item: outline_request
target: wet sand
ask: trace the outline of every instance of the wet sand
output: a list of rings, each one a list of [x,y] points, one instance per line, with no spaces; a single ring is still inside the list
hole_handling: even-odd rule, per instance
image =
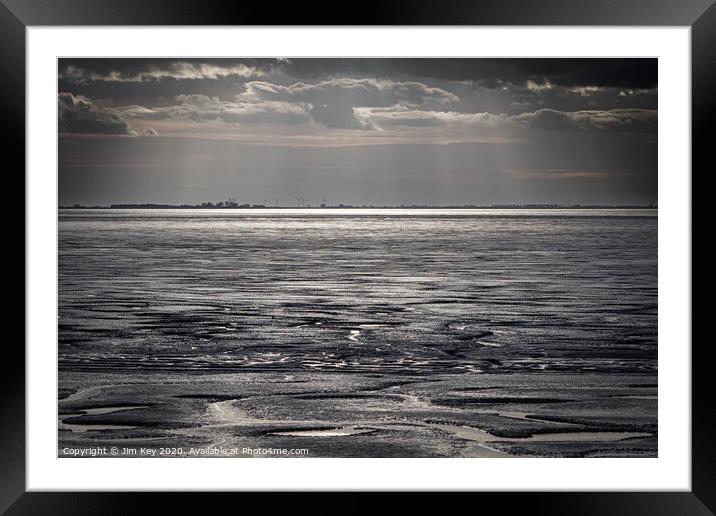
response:
[[[598,375],[513,375],[509,380],[491,375],[477,375],[467,378],[406,376],[398,383],[383,377],[329,373],[265,374],[259,373],[216,375],[137,374],[128,382],[125,374],[92,374],[63,374],[65,392],[73,392],[60,401],[59,455],[64,447],[115,446],[120,447],[183,448],[186,457],[190,448],[210,447],[267,448],[307,448],[309,457],[354,457],[377,456],[394,457],[627,456],[647,457],[656,455],[656,399],[626,398],[623,392],[656,390],[639,384],[640,378],[628,375],[606,381]],[[505,386],[494,387],[497,380]]]
[[[60,213],[59,286],[59,373],[58,454],[66,447],[110,446],[185,449],[205,446],[307,448],[314,457],[471,457],[556,456],[560,457],[657,456],[657,303],[656,216],[596,212],[456,213],[318,215],[183,211],[72,210]]]

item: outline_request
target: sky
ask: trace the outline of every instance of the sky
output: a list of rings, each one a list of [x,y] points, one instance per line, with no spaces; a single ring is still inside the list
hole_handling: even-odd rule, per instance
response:
[[[195,204],[236,199],[240,203],[276,205],[430,205],[559,204],[644,205],[657,203],[657,59],[203,59],[104,59],[60,59],[58,64],[59,204],[105,205],[125,203]]]

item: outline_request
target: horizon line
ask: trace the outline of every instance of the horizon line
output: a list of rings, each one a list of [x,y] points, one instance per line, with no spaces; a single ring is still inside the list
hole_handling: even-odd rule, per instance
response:
[[[569,203],[504,203],[488,205],[459,204],[447,205],[411,204],[389,205],[356,205],[346,204],[313,206],[309,205],[298,206],[253,204],[237,204],[227,205],[223,203],[179,204],[149,203],[117,203],[106,205],[85,205],[76,203],[71,205],[60,205],[57,209],[255,209],[259,210],[272,209],[419,209],[553,209],[658,209],[658,205],[653,203],[647,204],[591,204]]]

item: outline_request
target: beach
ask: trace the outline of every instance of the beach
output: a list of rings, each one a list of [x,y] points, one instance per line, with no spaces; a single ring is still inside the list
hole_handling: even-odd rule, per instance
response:
[[[165,457],[188,457],[209,449],[226,450],[223,456],[396,457],[653,457],[657,455],[657,211],[651,210],[266,210],[60,210],[59,220],[58,456],[76,456],[72,450],[98,446],[118,449],[121,456],[142,456],[126,450],[153,450]],[[308,450],[300,453],[259,453],[254,450]]]

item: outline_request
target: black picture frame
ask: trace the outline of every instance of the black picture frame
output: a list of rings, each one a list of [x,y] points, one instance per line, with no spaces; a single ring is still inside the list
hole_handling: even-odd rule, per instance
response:
[[[714,120],[716,83],[716,7],[713,0],[495,0],[466,2],[458,0],[431,2],[427,0],[366,2],[339,10],[337,6],[298,3],[277,7],[272,3],[228,1],[163,0],[0,0],[0,66],[2,86],[0,104],[5,161],[12,164],[4,172],[16,174],[25,167],[25,28],[29,26],[108,25],[464,25],[691,26],[692,92],[692,170],[706,165],[711,145],[706,127]],[[703,515],[716,513],[716,481],[715,410],[710,381],[711,363],[708,359],[709,340],[695,341],[692,347],[692,492],[544,493],[474,493],[480,502],[491,501],[533,514],[600,514]],[[196,506],[206,508],[208,494],[168,493],[51,493],[25,492],[25,354],[17,339],[6,339],[1,371],[0,414],[4,415],[0,428],[0,510],[12,514],[126,514],[147,512],[151,503],[163,511],[186,512]],[[340,502],[340,513],[373,512],[378,504],[369,496],[352,493]],[[313,514],[332,511],[325,499],[306,500],[324,495],[304,493],[291,502],[292,510],[303,508]],[[240,496],[242,508],[266,502],[266,495],[245,493],[212,495],[212,499]],[[401,512],[427,508],[424,495],[418,493],[401,502]],[[669,344],[689,347],[690,341]],[[22,200],[18,193],[20,185],[11,196]],[[275,509],[276,497],[268,503]]]

